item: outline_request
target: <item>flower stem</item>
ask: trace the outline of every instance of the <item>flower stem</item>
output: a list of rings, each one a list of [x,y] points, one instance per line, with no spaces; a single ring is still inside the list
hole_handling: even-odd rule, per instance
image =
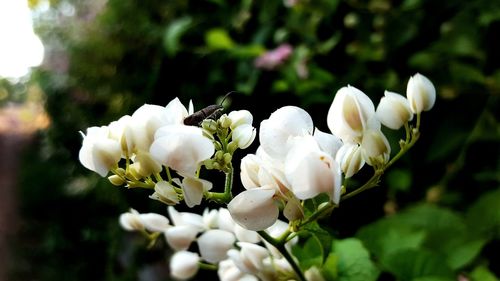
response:
[[[209,270],[215,271],[219,269],[218,268],[217,265],[205,263],[203,262],[198,262],[198,265],[200,269]]]
[[[298,280],[301,281],[306,281],[306,279],[302,271],[293,257],[287,250],[284,245],[284,242],[276,239],[270,236],[267,232],[263,231],[258,231],[259,235],[267,242],[274,246],[283,256],[288,262],[291,266],[295,273]]]
[[[215,201],[217,203],[222,204],[226,204],[233,199],[232,193],[233,175],[234,170],[231,166],[229,170],[226,174],[225,185],[223,193],[217,192],[206,192],[205,194],[205,198],[209,200]]]

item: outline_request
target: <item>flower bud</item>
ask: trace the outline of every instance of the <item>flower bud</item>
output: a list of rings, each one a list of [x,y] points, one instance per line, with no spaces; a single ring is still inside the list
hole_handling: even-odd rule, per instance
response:
[[[413,120],[413,114],[410,108],[408,100],[404,97],[396,93],[385,91],[384,95],[381,99],[376,111],[376,115],[379,121],[385,126],[391,129],[395,130],[399,129],[407,122]]]
[[[409,78],[407,86],[407,97],[409,101],[410,107],[413,112],[417,114],[421,113],[423,111],[427,111],[431,109],[434,105],[436,98],[436,91],[434,86],[430,80],[426,77],[418,73]]]
[[[173,277],[178,279],[185,280],[191,278],[197,274],[199,268],[198,264],[200,257],[195,253],[185,251],[181,251],[176,253],[171,257],[170,264],[170,273]]]
[[[156,183],[154,188],[155,192],[149,197],[152,199],[160,201],[168,205],[174,205],[179,203],[178,195],[177,194],[173,186],[168,182],[164,181],[159,181],[161,182]]]
[[[118,186],[122,186],[125,182],[125,180],[120,176],[116,175],[112,175],[108,177],[108,179],[113,185]]]
[[[223,115],[219,118],[220,126],[225,129],[230,127],[232,123],[232,120],[225,114]]]
[[[202,122],[202,128],[209,132],[209,134],[213,135],[217,130],[217,123],[215,120],[211,119],[204,119]]]

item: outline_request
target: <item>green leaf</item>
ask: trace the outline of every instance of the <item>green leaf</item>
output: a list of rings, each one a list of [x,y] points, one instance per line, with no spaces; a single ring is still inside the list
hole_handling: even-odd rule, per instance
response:
[[[369,253],[364,247],[360,240],[353,238],[334,241],[332,249],[333,253],[338,256],[338,266],[337,268],[339,281],[376,281],[380,273],[380,272],[370,258]]]
[[[453,270],[459,269],[465,266],[471,262],[476,256],[478,256],[481,250],[488,240],[486,239],[480,239],[472,241],[465,241],[454,247],[447,252],[447,262]]]
[[[448,267],[446,263],[443,263],[444,258],[440,255],[427,250],[419,249],[405,249],[391,255],[384,260],[383,263],[385,269],[396,276],[400,280],[410,280],[421,277],[437,277],[450,278],[448,280],[453,280],[454,274],[452,270]]]
[[[499,279],[485,266],[478,266],[470,273],[471,281],[499,281]]]
[[[185,17],[175,20],[167,26],[164,36],[163,40],[163,44],[166,51],[169,56],[174,56],[179,50],[181,46],[180,39],[186,32],[191,27],[192,21],[191,17]]]
[[[226,50],[234,48],[236,44],[234,42],[230,37],[226,30],[225,30],[221,28],[216,28],[209,30],[205,35],[205,41],[207,45],[210,49],[217,50]]]
[[[265,48],[261,45],[255,44],[251,45],[239,46],[234,46],[231,50],[231,54],[236,57],[239,58],[248,58],[248,57],[252,58],[260,55],[265,52]]]
[[[412,175],[410,170],[404,169],[393,169],[388,172],[386,178],[389,189],[393,191],[408,191],[411,186],[412,180]]]
[[[298,244],[293,247],[292,250],[293,255],[299,260],[301,269],[304,271],[313,266],[321,267],[323,263],[324,252],[320,241],[316,235],[311,235],[305,242],[302,246]]]
[[[322,275],[327,279],[325,280],[333,280],[337,279],[338,273],[338,262],[339,256],[334,253],[330,253],[326,259],[323,266],[321,270]]]
[[[500,208],[497,207],[500,206],[500,189],[499,189],[485,193],[468,209],[466,216],[466,220],[468,227],[472,233],[478,237],[493,236],[500,237]]]
[[[368,249],[376,256],[382,260],[386,257],[393,253],[403,249],[419,249],[423,243],[427,233],[423,230],[418,230],[414,227],[401,224],[394,220],[385,219],[364,227],[358,232],[356,236],[361,239]]]

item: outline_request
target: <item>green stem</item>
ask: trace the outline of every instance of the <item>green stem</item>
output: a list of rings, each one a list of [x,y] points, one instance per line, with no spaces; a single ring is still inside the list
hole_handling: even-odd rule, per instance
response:
[[[231,166],[229,170],[226,174],[225,184],[224,191],[223,193],[217,192],[207,192],[205,193],[205,197],[206,199],[214,201],[220,204],[225,204],[229,203],[232,199],[233,198],[232,194],[233,176],[234,169]]]
[[[310,216],[305,220],[300,223],[298,227],[302,227],[310,223],[315,221],[321,217],[325,214],[329,212],[334,209],[336,205],[334,203],[330,202],[329,202],[323,206],[319,209],[317,210]]]
[[[377,185],[380,178],[384,171],[384,169],[378,169],[380,170],[375,170],[374,175],[364,184],[360,187],[346,194],[341,197],[341,201],[345,200],[354,196]]]
[[[295,273],[298,280],[301,281],[306,281],[306,279],[302,271],[295,260],[294,261],[293,257],[288,251],[285,247],[283,241],[279,241],[276,239],[270,236],[267,232],[263,231],[258,231],[259,235],[267,242],[274,246],[283,256],[288,262],[291,266]]]
[[[205,263],[203,262],[198,262],[198,265],[200,269],[208,270],[217,271],[218,269],[217,265]]]

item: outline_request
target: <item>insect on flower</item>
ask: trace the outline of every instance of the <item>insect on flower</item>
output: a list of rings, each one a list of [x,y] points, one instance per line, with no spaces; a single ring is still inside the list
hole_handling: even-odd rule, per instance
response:
[[[222,105],[228,96],[235,91],[231,91],[225,95],[223,99],[219,105],[217,104],[210,105],[204,108],[199,110],[188,116],[184,119],[184,124],[187,125],[199,125],[206,119],[212,119],[214,120],[221,116],[224,109]]]

